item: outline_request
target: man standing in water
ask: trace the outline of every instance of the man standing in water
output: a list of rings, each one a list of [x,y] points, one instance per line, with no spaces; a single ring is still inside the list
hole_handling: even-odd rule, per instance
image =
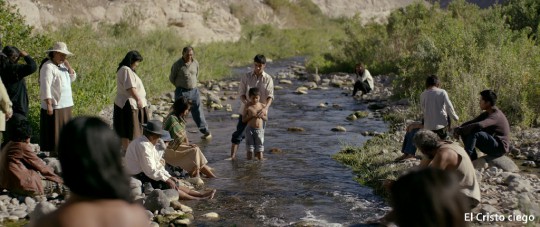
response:
[[[243,114],[245,106],[249,101],[248,99],[249,95],[248,93],[250,88],[258,87],[260,94],[260,101],[264,107],[258,113],[258,117],[267,116],[269,108],[274,98],[274,86],[272,77],[264,71],[266,60],[265,56],[259,54],[254,57],[254,67],[253,71],[246,74],[240,79],[239,92],[241,103],[239,113]],[[247,124],[242,121],[243,116],[241,114],[237,124],[236,131],[232,135],[231,156],[230,158],[234,160],[239,145],[244,138],[244,131],[247,125]],[[266,122],[263,125],[264,128]]]
[[[187,98],[192,102],[191,114],[200,132],[203,133],[202,139],[209,139],[212,137],[205,119],[202,105],[201,104],[200,93],[197,87],[199,69],[199,65],[198,61],[194,59],[194,52],[193,47],[188,46],[183,48],[182,57],[172,65],[171,72],[169,78],[170,82],[176,87],[175,94],[175,100],[178,100],[182,96]]]

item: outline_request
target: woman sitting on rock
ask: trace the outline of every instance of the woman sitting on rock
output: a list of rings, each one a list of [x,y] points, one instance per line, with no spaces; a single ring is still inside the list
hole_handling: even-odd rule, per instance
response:
[[[8,131],[10,135],[10,140],[3,149],[0,158],[0,187],[6,189],[11,192],[19,195],[28,196],[43,194],[49,194],[56,191],[54,189],[60,189],[63,182],[62,178],[55,174],[52,168],[46,165],[45,162],[38,157],[30,144],[30,138],[32,131],[27,120],[21,115],[16,115],[21,117],[12,119],[13,122],[8,126]]]
[[[190,113],[191,105],[186,97],[181,97],[174,102],[172,112],[168,115],[163,124],[165,130],[168,130],[173,139],[169,144],[163,156],[167,164],[181,168],[187,171],[193,177],[198,177],[201,172],[207,177],[213,178],[215,176],[211,169],[207,164],[208,162],[201,150],[196,144],[190,144],[186,134],[186,125],[185,116]]]

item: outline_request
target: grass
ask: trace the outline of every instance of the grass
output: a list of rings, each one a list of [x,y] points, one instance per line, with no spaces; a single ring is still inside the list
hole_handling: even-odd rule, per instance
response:
[[[334,159],[350,167],[356,175],[355,180],[361,184],[368,186],[374,189],[375,193],[385,196],[388,194],[383,187],[383,179],[396,179],[399,174],[407,168],[403,165],[395,164],[387,165],[400,155],[394,152],[401,146],[400,140],[396,136],[389,133],[375,136],[369,140],[361,147],[347,146],[342,147],[341,151],[333,156]]]

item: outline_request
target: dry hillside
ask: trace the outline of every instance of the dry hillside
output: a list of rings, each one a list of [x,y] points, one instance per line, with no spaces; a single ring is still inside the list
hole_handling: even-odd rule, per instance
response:
[[[174,30],[184,38],[196,42],[225,41],[233,41],[239,39],[241,30],[240,21],[246,18],[237,18],[231,12],[234,6],[241,6],[249,10],[254,16],[248,20],[255,23],[270,23],[280,27],[286,27],[287,23],[280,19],[263,0],[130,0],[6,0],[10,3],[18,7],[21,14],[25,16],[28,23],[38,30],[48,27],[55,28],[64,23],[73,23],[88,22],[98,27],[100,23],[116,23],[123,20],[134,23],[144,30],[167,27]],[[415,2],[415,0],[312,0],[321,10],[325,14],[331,17],[348,17],[358,14],[366,21],[384,22],[385,18],[392,10]],[[497,2],[501,0],[489,0]]]

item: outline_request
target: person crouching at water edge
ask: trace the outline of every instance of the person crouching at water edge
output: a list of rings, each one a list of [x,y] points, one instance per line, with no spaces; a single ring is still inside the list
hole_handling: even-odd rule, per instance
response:
[[[242,122],[247,125],[245,131],[246,141],[247,159],[251,160],[255,151],[255,157],[259,160],[263,160],[264,145],[263,147],[264,139],[264,121],[268,121],[266,113],[258,114],[260,112],[265,108],[261,102],[260,104],[260,93],[258,88],[254,87],[249,89],[249,102],[246,106],[244,111],[242,115]]]
[[[156,143],[164,132],[162,128],[162,122],[155,120],[150,120],[148,123],[143,125],[143,135],[135,139],[129,145],[125,157],[126,165],[126,169],[128,173],[139,180],[143,183],[150,183],[154,189],[174,189],[178,191],[180,198],[189,200],[212,199],[216,191],[217,190],[211,190],[207,192],[203,193],[192,190],[184,186],[178,186],[179,180],[171,175],[165,168],[165,162],[161,160],[159,153],[155,147]]]

